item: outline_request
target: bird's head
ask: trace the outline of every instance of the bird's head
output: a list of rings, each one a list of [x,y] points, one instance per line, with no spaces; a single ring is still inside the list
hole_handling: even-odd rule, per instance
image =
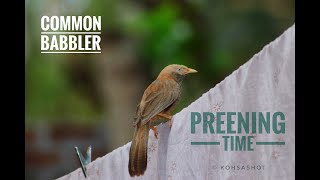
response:
[[[187,67],[183,65],[172,64],[165,67],[160,73],[158,77],[159,78],[172,78],[178,82],[181,82],[187,74],[194,73],[198,72],[197,71],[193,69]]]

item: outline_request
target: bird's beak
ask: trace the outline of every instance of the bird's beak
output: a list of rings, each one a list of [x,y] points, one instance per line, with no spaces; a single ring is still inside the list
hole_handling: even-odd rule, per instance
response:
[[[197,73],[198,71],[194,69],[188,68],[186,74],[193,73]]]

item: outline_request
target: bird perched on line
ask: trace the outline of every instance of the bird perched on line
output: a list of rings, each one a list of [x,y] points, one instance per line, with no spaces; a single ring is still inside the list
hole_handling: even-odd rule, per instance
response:
[[[133,124],[135,128],[129,154],[129,160],[128,167],[129,173],[131,177],[143,175],[147,167],[147,153],[149,132],[150,128],[152,129],[156,138],[157,138],[156,126],[161,123],[167,121],[170,129],[172,125],[172,116],[171,114],[178,102],[179,101],[182,88],[182,82],[185,76],[190,73],[196,73],[197,71],[193,69],[187,67],[183,65],[172,64],[167,66],[161,71],[156,80],[151,83],[144,92],[140,103],[138,104]]]

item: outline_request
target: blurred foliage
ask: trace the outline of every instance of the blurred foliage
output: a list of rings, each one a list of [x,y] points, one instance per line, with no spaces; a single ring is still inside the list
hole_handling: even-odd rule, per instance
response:
[[[30,121],[38,121],[43,120],[50,121],[54,121],[61,118],[79,122],[88,120],[92,118],[93,120],[97,119],[98,113],[91,101],[82,94],[80,90],[73,87],[67,74],[63,67],[64,63],[62,61],[65,59],[46,58],[44,59],[40,56],[29,61],[26,67],[26,92],[25,90],[26,98],[26,118],[28,119],[27,124]]]
[[[138,50],[137,55],[140,62],[148,67],[150,80],[154,79],[164,66],[175,63],[189,66],[197,69],[199,73],[186,81],[184,96],[177,111],[184,107],[219,82],[258,52],[267,44],[273,40],[294,23],[294,0],[252,0],[238,1],[234,0],[190,1],[186,0],[166,1],[130,1],[120,0],[73,1],[27,0],[26,5],[26,41],[27,46],[26,51],[26,117],[27,121],[46,119],[59,119],[59,117],[71,117],[76,114],[75,119],[82,116],[84,120],[98,118],[101,113],[101,107],[93,102],[90,96],[83,93],[75,87],[71,77],[66,71],[66,55],[44,56],[39,53],[40,24],[40,16],[46,14],[46,9],[56,9],[56,14],[65,15],[102,15],[102,32],[116,31],[124,37],[135,39],[138,43]],[[90,59],[89,55],[86,59]]]
[[[191,64],[192,60],[190,59],[190,55],[191,55],[186,47],[187,42],[190,41],[192,34],[191,25],[185,20],[179,17],[179,9],[174,5],[165,3],[155,8],[151,11],[145,13],[135,20],[131,27],[127,27],[134,29],[134,30],[142,40],[140,51],[141,59],[150,64],[153,71],[153,76],[156,76],[162,68],[169,64],[175,63],[180,64]]]

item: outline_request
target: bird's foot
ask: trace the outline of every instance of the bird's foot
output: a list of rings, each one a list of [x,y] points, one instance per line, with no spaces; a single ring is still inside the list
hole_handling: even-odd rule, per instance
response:
[[[172,119],[171,119],[169,120],[168,121],[168,125],[171,130],[172,124]]]
[[[156,128],[156,126],[151,126],[151,128],[153,132],[156,139],[158,139],[158,134]]]
[[[171,120],[172,119],[172,115],[161,113],[158,114],[158,115],[163,118],[168,119],[166,120]]]
[[[163,118],[167,119],[168,121],[168,125],[170,129],[172,126],[172,115],[165,114],[163,113],[159,113],[158,115]]]

